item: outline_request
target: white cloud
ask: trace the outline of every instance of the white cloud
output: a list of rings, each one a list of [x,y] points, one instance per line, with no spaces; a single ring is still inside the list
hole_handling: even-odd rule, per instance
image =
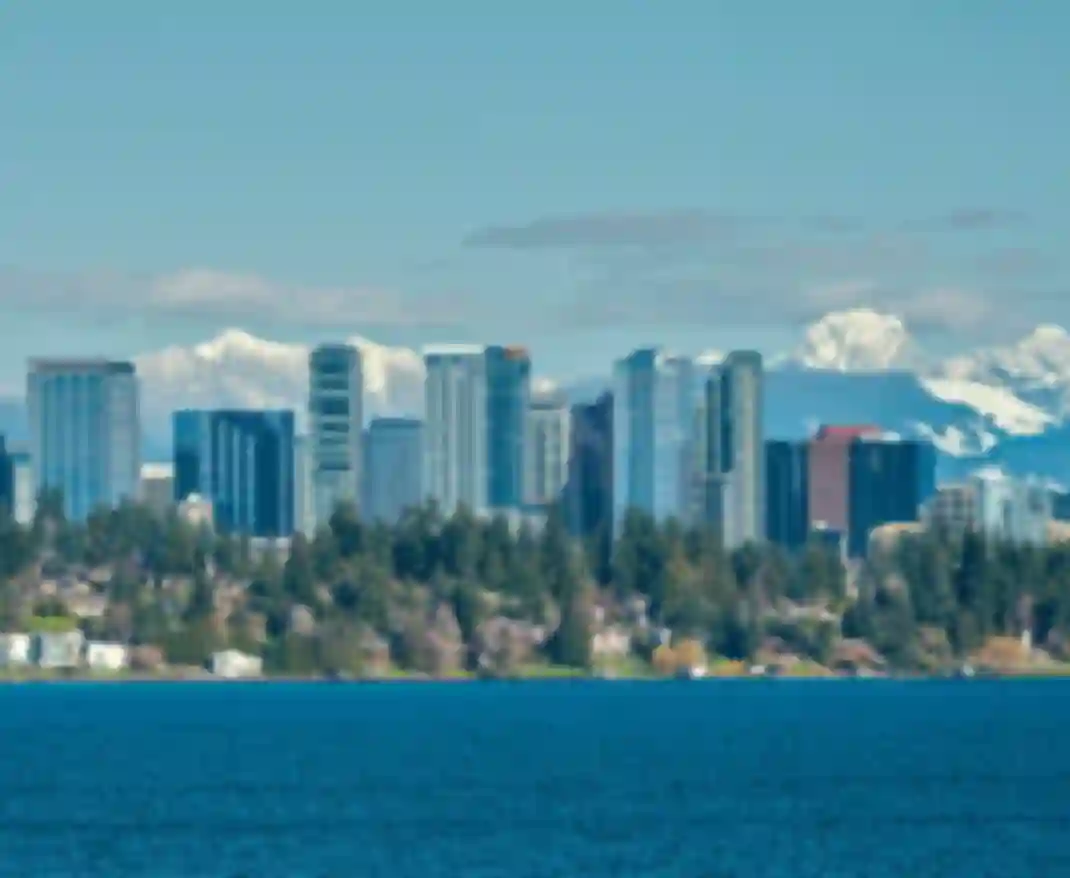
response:
[[[210,322],[254,320],[283,322],[304,327],[333,327],[340,324],[390,326],[454,326],[460,317],[455,306],[447,307],[444,301],[414,298],[397,291],[359,286],[320,286],[279,283],[257,275],[206,268],[190,268],[171,273],[143,277],[105,272],[96,272],[62,275],[0,268],[0,302],[29,312],[82,311],[104,320],[120,317],[180,317]]]

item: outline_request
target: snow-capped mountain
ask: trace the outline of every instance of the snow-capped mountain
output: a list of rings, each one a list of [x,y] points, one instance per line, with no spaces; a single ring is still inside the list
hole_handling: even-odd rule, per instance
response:
[[[893,433],[928,437],[942,451],[945,475],[984,464],[998,464],[1017,472],[1035,472],[1070,482],[1070,334],[1058,327],[1041,326],[1015,344],[979,349],[944,359],[928,356],[898,317],[865,309],[831,313],[805,329],[798,345],[784,356],[770,357],[766,391],[766,434],[788,438],[806,436],[818,422],[873,423]],[[233,328],[204,343],[188,347],[174,346],[135,357],[143,388],[142,396],[148,455],[168,454],[170,411],[186,407],[281,407],[294,409],[303,421],[308,382],[307,369],[309,346],[260,339]],[[420,353],[407,348],[383,346],[360,336],[349,340],[363,352],[368,414],[419,413],[422,409],[423,365]],[[537,388],[561,387],[573,401],[593,397],[609,383],[603,375],[588,380],[556,382],[540,376]],[[25,436],[25,419],[18,401],[0,400],[0,431],[17,441]],[[698,356],[699,363],[710,367],[722,359],[722,352],[710,350]]]
[[[895,368],[909,368],[918,364],[920,356],[903,322],[896,316],[877,312],[870,309],[861,308],[830,313],[807,328],[803,340],[790,357],[790,361],[805,368],[849,372],[884,371]]]

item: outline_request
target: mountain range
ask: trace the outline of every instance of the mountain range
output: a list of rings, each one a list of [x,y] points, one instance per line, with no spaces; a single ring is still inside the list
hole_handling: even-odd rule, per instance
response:
[[[929,356],[898,317],[866,309],[832,312],[804,329],[794,350],[769,358],[766,391],[766,432],[769,437],[802,438],[821,423],[872,423],[894,434],[930,438],[941,452],[941,477],[952,478],[981,466],[998,465],[1017,474],[1037,474],[1070,484],[1070,333],[1058,326],[1040,326],[1013,344],[980,348],[950,357]],[[307,346],[261,339],[239,329],[231,329],[192,347],[170,347],[135,357],[142,388],[146,459],[169,457],[169,415],[174,409],[189,407],[292,408],[302,414],[307,390]],[[419,352],[355,337],[348,340],[362,350],[369,415],[421,413],[424,370]],[[0,399],[0,430],[16,441],[26,438],[25,414],[22,399]],[[559,386],[574,402],[592,398],[609,384],[606,375],[560,382]],[[699,355],[704,364],[718,361],[721,354],[712,350]]]

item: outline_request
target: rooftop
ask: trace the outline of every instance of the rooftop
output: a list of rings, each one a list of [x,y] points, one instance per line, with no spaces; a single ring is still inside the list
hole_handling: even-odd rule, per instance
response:
[[[422,353],[425,358],[436,357],[475,356],[483,356],[486,351],[485,345],[471,344],[438,344],[424,347]]]

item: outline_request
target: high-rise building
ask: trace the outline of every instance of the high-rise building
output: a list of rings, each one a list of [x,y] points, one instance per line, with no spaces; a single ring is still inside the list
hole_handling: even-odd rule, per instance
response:
[[[613,382],[613,486],[614,528],[619,528],[627,511],[634,508],[660,521],[688,516],[691,495],[694,417],[697,400],[693,362],[687,358],[668,355],[657,349],[639,349],[615,364]]]
[[[462,504],[478,516],[489,512],[488,496],[487,361],[484,347],[473,345],[443,345],[426,349],[424,353],[425,369],[424,480],[424,496],[436,502],[444,515],[451,515]]]
[[[396,523],[407,509],[419,506],[423,501],[423,425],[421,421],[409,418],[376,418],[371,421],[365,441],[366,457],[365,476],[367,517],[391,524]]]
[[[514,346],[493,346],[486,348],[487,444],[488,504],[493,510],[505,512],[519,510],[524,502],[525,455],[527,432],[527,420],[530,398],[531,358],[526,348]]]
[[[359,505],[361,496],[361,481],[363,418],[363,370],[361,353],[356,347],[344,344],[324,344],[315,348],[309,355],[309,410],[310,472],[315,524],[326,524],[338,504],[345,502]]]
[[[312,451],[311,438],[307,434],[295,437],[294,460],[294,530],[311,536],[317,528],[315,501],[312,476]]]
[[[702,511],[699,519],[707,526],[721,532],[724,526],[726,487],[726,467],[722,446],[723,435],[722,420],[722,375],[719,367],[709,370],[703,384],[702,403],[700,410],[699,477]]]
[[[858,437],[849,445],[849,504],[847,546],[849,556],[860,557],[866,553],[870,532],[877,526],[890,523],[917,521],[924,506],[936,492],[935,481],[936,457],[934,446],[927,441]]]
[[[528,414],[524,487],[524,502],[526,507],[545,507],[562,501],[562,494],[568,481],[571,413],[562,393],[541,394],[532,398]]]
[[[173,414],[175,502],[182,502],[194,494],[211,502],[215,527],[221,531],[265,538],[290,537],[294,530],[294,415],[292,411],[218,410],[184,410]]]
[[[133,363],[96,359],[74,360],[40,359],[30,361],[27,385],[27,397],[35,496],[45,489],[61,491],[66,517],[82,522],[95,507],[114,507],[125,499],[137,499],[140,469],[140,439],[138,383]]]
[[[713,468],[708,474],[710,489],[708,516],[719,515],[722,537],[727,548],[735,548],[745,543],[759,541],[764,537],[766,521],[765,511],[764,378],[762,356],[754,351],[733,351],[708,377],[706,387],[706,404],[710,434],[706,458]]]
[[[767,441],[765,445],[766,513],[766,538],[772,543],[790,550],[801,548],[808,541],[809,527],[808,507],[809,487],[808,447],[805,442]]]
[[[810,441],[808,454],[809,462],[808,480],[810,487],[808,503],[808,516],[813,529],[827,533],[835,533],[845,537],[848,529],[849,507],[848,501],[849,487],[848,459],[850,446],[856,439],[868,437],[873,438],[881,435],[878,427],[866,425],[832,426],[823,424]]]
[[[594,403],[577,405],[572,408],[568,484],[566,491],[568,516],[572,532],[587,537],[603,532],[606,537],[611,537],[613,476],[613,419],[614,407],[612,395],[608,392],[601,395]]]
[[[0,433],[0,515],[13,515],[15,507],[15,466],[12,457],[9,453],[6,444],[6,437]]]

